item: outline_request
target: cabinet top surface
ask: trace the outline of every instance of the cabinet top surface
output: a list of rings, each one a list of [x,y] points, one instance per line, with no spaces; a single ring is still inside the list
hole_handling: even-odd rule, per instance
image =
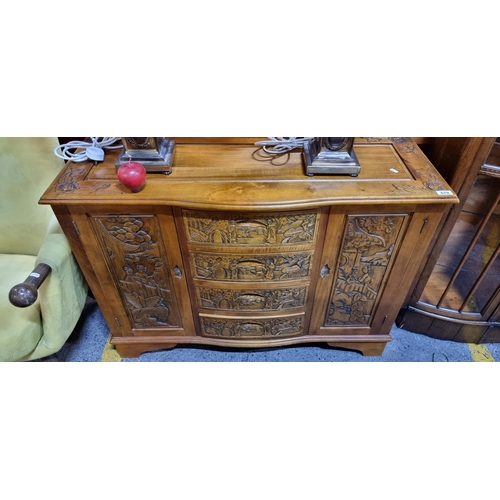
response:
[[[117,178],[115,165],[119,152],[115,150],[108,151],[104,161],[96,165],[90,161],[79,163],[68,162],[42,197],[41,203],[55,205],[81,204],[168,205],[196,208],[233,209],[281,209],[343,204],[456,203],[458,198],[414,142],[405,138],[357,138],[354,148],[362,170],[357,178],[346,175],[317,175],[310,177],[306,175],[302,151],[297,150],[279,157],[271,157],[251,143],[235,144],[222,138],[219,143],[199,144],[188,140],[176,139],[171,175],[148,173],[145,189],[138,193],[133,193],[122,185]]]

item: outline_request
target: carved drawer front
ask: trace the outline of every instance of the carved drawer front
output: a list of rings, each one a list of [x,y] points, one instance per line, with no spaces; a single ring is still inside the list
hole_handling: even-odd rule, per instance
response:
[[[253,338],[257,339],[266,338],[281,338],[302,335],[304,330],[304,316],[301,315],[268,318],[226,318],[203,316],[200,317],[203,336],[212,337],[241,339],[242,338]]]
[[[182,210],[184,231],[186,235],[190,267],[197,306],[200,332],[202,336],[229,338],[265,338],[299,336],[304,334],[307,299],[310,292],[310,284],[315,250],[319,240],[321,209],[292,212],[280,212],[267,214],[250,212],[212,212],[192,210]]]
[[[390,271],[409,219],[406,215],[358,215],[348,216],[333,287],[326,319],[325,326],[368,325],[375,307]]]
[[[190,252],[190,260],[193,277],[197,279],[220,281],[245,282],[282,282],[309,278],[312,264],[312,252],[302,252],[271,254],[250,254],[246,255],[238,254],[216,253]]]
[[[319,211],[305,211],[293,213],[281,213],[265,214],[226,212],[210,212],[183,210],[183,217],[188,243],[208,245],[261,246],[314,244],[317,238],[319,219]]]
[[[250,311],[259,312],[289,310],[304,308],[308,290],[308,286],[292,286],[285,288],[267,287],[269,288],[239,288],[235,289],[221,288],[210,286],[197,286],[196,290],[199,306],[204,309],[227,311]]]
[[[140,216],[92,216],[91,221],[109,268],[112,273],[131,323],[136,328],[181,327],[181,317],[174,293],[168,258],[163,245],[158,221],[155,216],[142,215]]]

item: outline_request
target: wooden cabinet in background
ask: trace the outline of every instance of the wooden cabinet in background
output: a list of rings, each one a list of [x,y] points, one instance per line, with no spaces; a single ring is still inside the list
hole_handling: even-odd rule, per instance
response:
[[[397,322],[399,326],[410,331],[427,335],[438,339],[474,343],[500,342],[500,229],[500,142],[492,138],[449,138],[436,140],[433,161],[460,196],[460,203],[448,209],[448,216],[443,221],[432,250],[406,308],[402,310]]]
[[[177,138],[171,175],[149,174],[145,189],[133,194],[117,181],[115,164],[118,152],[109,153],[101,164],[70,162],[40,200],[54,209],[112,333],[112,342],[122,357],[135,357],[146,351],[167,348],[183,343],[253,348],[320,342],[361,351],[364,355],[380,355],[390,338],[391,328],[428,251],[445,208],[458,200],[412,139],[378,138],[356,139],[355,149],[362,168],[359,176],[306,176],[301,151],[296,151],[280,157],[268,157],[249,139],[196,140]]]

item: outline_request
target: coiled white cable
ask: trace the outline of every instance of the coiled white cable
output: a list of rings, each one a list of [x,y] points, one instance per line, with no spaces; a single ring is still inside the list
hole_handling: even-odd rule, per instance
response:
[[[262,146],[264,151],[269,154],[273,154],[276,155],[286,153],[294,149],[303,147],[304,143],[308,141],[313,139],[313,137],[269,137],[267,141],[259,141],[254,144],[257,146]]]
[[[91,143],[83,141],[73,141],[56,147],[54,153],[57,157],[75,162],[82,162],[87,160],[102,161],[104,158],[104,149],[117,149],[122,147],[122,145],[112,145],[122,138],[118,137],[103,137],[99,139],[98,137],[91,137]],[[73,149],[81,149],[83,150],[72,153],[69,151]]]

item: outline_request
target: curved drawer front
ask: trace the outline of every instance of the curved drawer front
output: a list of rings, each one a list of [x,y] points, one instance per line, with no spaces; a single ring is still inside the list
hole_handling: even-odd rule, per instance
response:
[[[198,286],[197,290],[198,302],[201,308],[226,311],[230,310],[237,311],[268,311],[291,310],[305,307],[305,303],[308,287],[304,286],[284,288],[259,288],[253,289],[245,288],[231,289],[208,286]]]
[[[292,316],[273,318],[217,318],[201,316],[202,335],[209,337],[234,338],[264,338],[287,337],[301,335],[304,330],[304,315]]]
[[[190,255],[191,267],[194,278],[218,281],[261,282],[278,282],[309,278],[312,260],[312,252],[301,252],[286,254],[253,254],[249,255],[233,254],[213,254],[193,251]]]
[[[182,210],[188,243],[193,244],[246,246],[258,246],[314,244],[317,238],[319,219],[319,211],[307,211],[296,213],[285,213],[263,214],[228,212],[206,212],[187,210]]]

